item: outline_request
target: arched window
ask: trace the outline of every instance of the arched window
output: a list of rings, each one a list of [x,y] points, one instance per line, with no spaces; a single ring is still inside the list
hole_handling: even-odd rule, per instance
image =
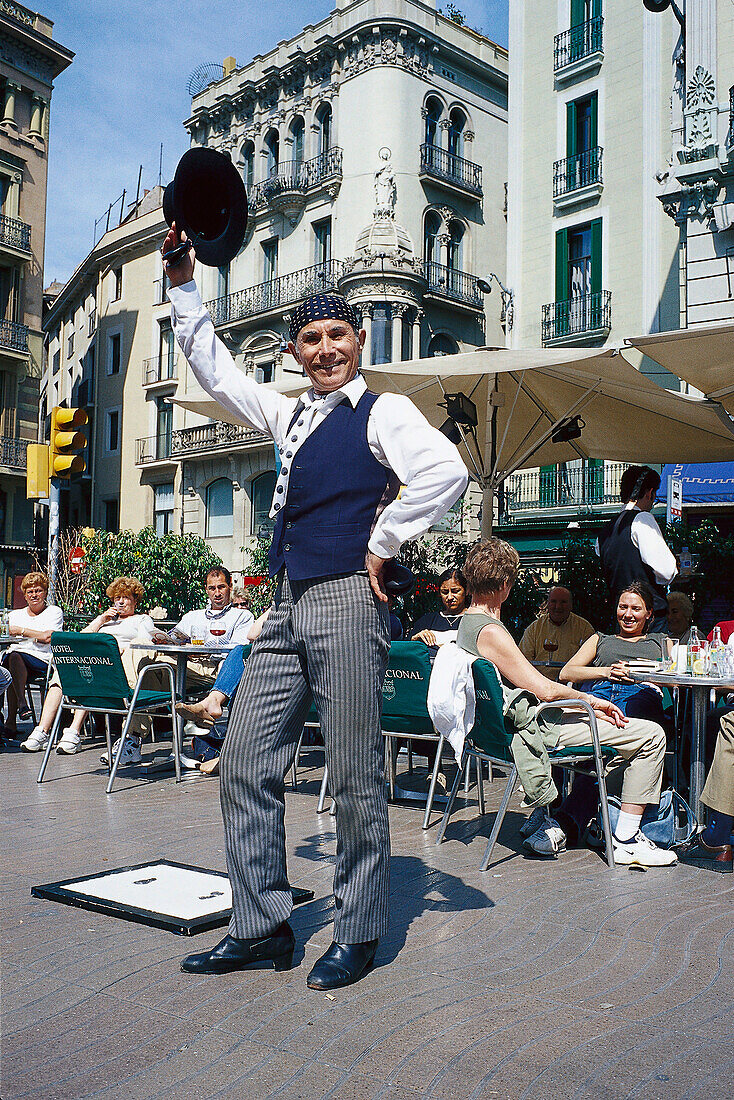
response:
[[[272,532],[275,522],[269,516],[276,480],[276,475],[274,471],[268,471],[254,478],[251,484],[251,535],[256,535]]]
[[[441,228],[441,220],[438,214],[433,211],[429,211],[425,217],[424,230],[424,258],[427,263],[440,263],[440,244],[438,238]]]
[[[233,486],[231,480],[224,478],[219,478],[211,483],[207,488],[206,495],[206,537],[231,537],[233,533]]]
[[[440,146],[440,133],[439,122],[442,114],[443,108],[441,101],[436,98],[430,98],[426,104],[425,134],[424,139],[426,144],[433,146]]]
[[[245,187],[249,194],[253,186],[254,182],[254,174],[255,152],[254,144],[249,140],[245,145],[242,152],[243,166],[242,170]]]
[[[466,117],[463,111],[458,108],[453,108],[450,113],[449,118],[448,143],[448,152],[462,158],[464,154],[464,131],[466,124]]]
[[[267,153],[267,175],[272,176],[277,174],[280,159],[279,136],[277,130],[271,130],[267,135],[264,142]]]
[[[319,141],[318,150],[320,155],[325,153],[331,148],[332,140],[332,110],[330,104],[326,103],[319,108],[316,117],[319,129]]]
[[[449,224],[449,239],[447,251],[447,265],[450,270],[457,271],[462,271],[464,226],[461,222],[453,220]]]
[[[453,338],[445,334],[438,334],[433,336],[429,344],[428,351],[428,356],[432,357],[456,354],[459,351],[458,344]]]
[[[299,165],[303,162],[304,156],[304,136],[305,128],[304,119],[298,115],[293,121],[291,126],[292,152],[292,160],[295,165]]]

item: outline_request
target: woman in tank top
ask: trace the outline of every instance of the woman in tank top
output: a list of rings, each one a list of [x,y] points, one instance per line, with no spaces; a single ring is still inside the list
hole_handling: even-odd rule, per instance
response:
[[[634,581],[620,595],[616,611],[618,635],[596,634],[586,641],[560,672],[561,682],[583,684],[596,696],[610,699],[629,717],[647,718],[662,724],[666,722],[659,689],[651,685],[636,683],[629,675],[629,661],[650,660],[659,662],[671,654],[674,642],[663,633],[646,633],[654,614],[653,594],[646,582]]]

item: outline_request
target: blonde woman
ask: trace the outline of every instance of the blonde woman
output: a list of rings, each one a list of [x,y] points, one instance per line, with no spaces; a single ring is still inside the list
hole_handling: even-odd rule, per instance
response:
[[[45,675],[51,660],[50,638],[52,632],[63,628],[63,612],[60,608],[47,602],[49,579],[41,572],[34,571],[27,574],[20,583],[27,607],[9,612],[9,634],[18,639],[3,654],[2,661],[12,678],[7,694],[7,716],[1,734],[7,738],[14,738],[17,733],[17,720],[26,721],[32,717],[26,703],[26,686],[28,679],[41,673]]]

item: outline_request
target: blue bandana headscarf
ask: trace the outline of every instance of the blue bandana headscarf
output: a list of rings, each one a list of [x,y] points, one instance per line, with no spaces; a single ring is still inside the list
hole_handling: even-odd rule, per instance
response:
[[[292,312],[289,328],[289,336],[291,341],[295,343],[298,334],[304,326],[316,320],[329,319],[336,319],[345,321],[350,324],[356,333],[359,331],[359,322],[355,311],[346,298],[341,295],[324,293],[309,297]]]

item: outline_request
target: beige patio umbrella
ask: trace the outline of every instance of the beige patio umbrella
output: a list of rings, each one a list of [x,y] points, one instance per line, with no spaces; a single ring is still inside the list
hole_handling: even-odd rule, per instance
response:
[[[718,401],[734,416],[734,323],[697,326],[693,328],[643,336],[626,340],[625,344],[642,352],[676,376],[689,383],[712,400]]]
[[[446,418],[446,395],[461,394],[476,406],[476,428],[462,427],[461,449],[470,471],[484,491],[483,534],[491,530],[493,492],[514,470],[584,458],[653,463],[734,460],[734,424],[718,403],[665,390],[633,367],[616,349],[594,350],[564,349],[486,350],[367,368],[364,373],[371,388],[378,392],[391,391],[409,395],[434,425],[440,426]]]

